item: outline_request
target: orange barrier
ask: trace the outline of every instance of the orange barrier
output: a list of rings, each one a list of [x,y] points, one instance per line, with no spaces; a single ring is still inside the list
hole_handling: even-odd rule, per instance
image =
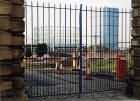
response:
[[[90,60],[104,60],[106,59],[111,60],[115,60],[119,58],[104,58],[100,57],[102,58],[98,57],[100,58],[96,57],[98,58],[87,58]]]
[[[44,60],[60,60],[62,58],[58,57],[53,57],[45,58],[44,56]],[[87,60],[104,60],[105,58],[101,58],[103,57],[99,58],[87,58]],[[66,60],[78,60],[76,58],[70,57],[66,57]],[[36,60],[39,58],[32,57],[34,58],[30,57],[25,57],[27,58],[23,58],[27,60],[28,59],[29,59],[32,60],[30,59]],[[107,58],[109,60],[115,60],[120,58]],[[84,59],[86,58],[81,58]],[[65,60],[65,57],[64,58]]]
[[[116,76],[119,78],[124,78],[126,75],[126,55],[117,55],[118,60],[117,58],[116,63]]]

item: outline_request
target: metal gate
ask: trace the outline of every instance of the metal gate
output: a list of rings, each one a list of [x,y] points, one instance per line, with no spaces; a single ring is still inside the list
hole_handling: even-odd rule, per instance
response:
[[[65,95],[74,94],[89,93],[106,91],[121,90],[125,90],[125,77],[127,74],[127,72],[130,68],[130,56],[129,52],[131,36],[130,35],[131,24],[130,23],[131,14],[130,10],[106,7],[102,8],[82,6],[83,5],[77,6],[75,4],[75,7],[71,5],[69,6],[63,5],[55,6],[55,5],[35,3],[32,2],[25,4],[25,54],[23,65],[25,66],[26,93],[31,97],[41,97],[48,96]]]

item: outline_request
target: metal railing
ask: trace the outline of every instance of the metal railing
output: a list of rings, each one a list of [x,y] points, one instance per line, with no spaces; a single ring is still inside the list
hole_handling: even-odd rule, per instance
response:
[[[129,52],[131,36],[131,26],[130,22],[131,14],[130,10],[104,7],[105,8],[82,7],[82,5],[74,7],[70,5],[69,7],[65,5],[64,8],[62,5],[56,6],[47,5],[38,3],[34,4],[32,2],[29,4],[25,4],[25,20],[26,24],[25,29],[25,55],[23,65],[25,66],[25,70],[26,92],[31,97],[39,97],[50,96],[65,95],[74,94],[89,93],[106,91],[121,90],[125,90],[125,77],[130,67],[130,56]]]

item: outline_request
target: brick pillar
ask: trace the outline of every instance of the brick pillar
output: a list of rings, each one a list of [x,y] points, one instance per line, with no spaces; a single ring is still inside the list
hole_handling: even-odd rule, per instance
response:
[[[24,55],[24,34],[23,36],[24,28],[24,20],[23,22],[24,14],[24,10],[23,3],[24,5],[24,0],[0,0],[0,101],[26,101],[28,100],[26,95],[23,93],[25,93],[24,86],[24,69],[21,65]]]
[[[135,96],[139,98],[140,98],[140,0],[132,0],[132,36],[133,38],[131,42],[132,50],[131,48],[132,52],[131,50],[132,61],[132,65],[134,73],[133,85],[134,85],[133,91],[134,95]]]

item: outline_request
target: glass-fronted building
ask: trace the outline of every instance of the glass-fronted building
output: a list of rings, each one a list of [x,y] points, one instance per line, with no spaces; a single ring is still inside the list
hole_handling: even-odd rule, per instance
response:
[[[104,8],[103,21],[103,37],[102,41],[103,39],[103,44],[106,48],[110,48],[110,50],[117,50],[118,48],[118,35],[119,31],[117,30],[119,30],[118,25],[119,27],[119,12],[118,14],[119,9],[117,8],[110,8],[106,7]]]

